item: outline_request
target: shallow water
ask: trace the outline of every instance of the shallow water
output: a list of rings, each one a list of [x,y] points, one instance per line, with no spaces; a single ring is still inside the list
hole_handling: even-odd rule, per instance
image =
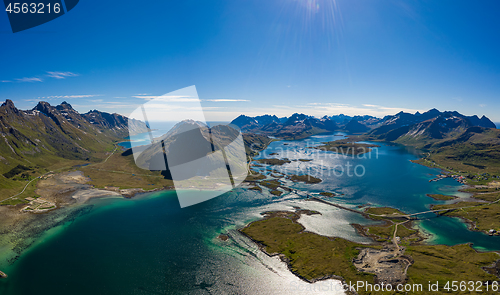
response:
[[[88,213],[49,231],[16,262],[12,266],[0,261],[0,268],[9,275],[8,279],[0,281],[0,294],[245,294],[319,294],[338,289],[338,281],[331,280],[310,285],[295,277],[279,259],[266,256],[252,243],[235,230],[260,217],[260,213],[269,210],[292,210],[294,206],[319,211],[323,215],[303,216],[299,219],[310,232],[341,237],[363,243],[369,240],[357,235],[350,223],[372,223],[359,215],[305,199],[295,194],[285,194],[276,198],[265,191],[261,193],[240,188],[201,204],[181,209],[174,192],[159,192],[143,195],[133,199],[113,198],[93,199],[85,206],[91,206]],[[289,183],[292,187],[312,193],[325,191],[336,192],[338,196],[327,199],[353,208],[367,203],[398,208],[407,212],[427,211],[430,204],[443,202],[434,200],[424,195],[431,193],[456,194],[461,185],[451,179],[429,182],[439,171],[411,163],[418,155],[413,151],[400,146],[383,145],[369,158],[340,157],[308,148],[320,142],[342,138],[334,135],[320,135],[306,140],[272,143],[265,153],[279,152],[273,157],[314,160],[309,162],[294,162],[278,167],[258,167],[262,171],[269,174],[269,169],[290,173],[310,173],[324,180],[318,184]],[[500,238],[469,231],[459,219],[445,217],[435,218],[431,213],[430,217],[418,225],[433,237],[428,242],[449,245],[471,242],[480,250],[500,250]],[[363,165],[365,172],[362,176],[327,173],[335,166],[345,168],[349,165]],[[229,233],[231,239],[225,243],[216,237],[221,233]],[[469,194],[458,194],[462,198],[467,198]]]

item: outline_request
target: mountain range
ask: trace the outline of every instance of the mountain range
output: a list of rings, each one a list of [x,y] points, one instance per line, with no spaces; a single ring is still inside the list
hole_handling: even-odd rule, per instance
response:
[[[11,100],[6,100],[0,107],[0,171],[15,164],[46,166],[57,159],[82,160],[93,160],[97,153],[103,153],[113,147],[112,143],[124,138],[128,135],[128,118],[118,114],[111,114],[94,110],[84,114],[77,113],[68,102],[64,102],[54,107],[47,102],[39,102],[32,110],[19,110]],[[146,125],[139,121],[132,120],[135,128],[147,131]]]
[[[226,125],[218,125],[210,128],[203,123],[192,120],[185,120],[178,123],[165,134],[157,138],[150,144],[132,148],[136,165],[142,169],[167,172],[178,181],[183,180],[192,185],[191,181],[201,182],[200,175],[209,175],[221,179],[222,183],[229,179],[227,170],[229,169],[233,180],[240,179],[240,183],[247,175],[247,156],[244,141],[238,130]],[[207,180],[204,184],[216,184],[211,180]]]
[[[427,147],[435,142],[456,137],[468,130],[479,130],[469,128],[477,127],[482,128],[491,128],[496,129],[495,124],[491,120],[484,116],[480,118],[476,116],[466,116],[454,111],[441,112],[435,109],[432,109],[424,113],[418,113],[413,114],[401,112],[392,116],[386,116],[380,126],[368,132],[368,135],[376,139],[391,141],[423,147]]]
[[[244,132],[257,133],[284,139],[297,139],[320,133],[336,131],[345,131],[351,133],[367,133],[374,138],[390,141],[400,140],[401,141],[429,139],[443,139],[450,135],[457,134],[471,127],[497,128],[487,117],[466,116],[456,112],[443,112],[433,109],[422,114],[418,112],[414,114],[401,112],[395,115],[378,118],[369,115],[352,117],[341,114],[333,116],[325,116],[321,118],[296,113],[287,118],[278,118],[277,116],[267,115],[252,117],[241,115],[235,119],[231,123],[239,127]]]
[[[265,116],[252,117],[241,115],[232,121],[231,123],[239,127],[243,132],[254,133],[286,139],[298,139],[305,138],[312,135],[322,133],[336,131],[339,127],[336,122],[325,116],[319,119],[311,116],[296,113],[287,118],[278,118],[277,116],[263,115]]]
[[[484,116],[466,116],[454,111],[448,111],[442,112],[436,109],[432,109],[426,112],[413,114],[402,112],[382,118],[377,118],[369,116],[353,116],[339,115],[320,118],[316,118],[297,113],[288,118],[280,118],[268,115],[256,117],[250,117],[242,115],[231,122],[238,126],[245,132],[252,132],[285,139],[297,139],[324,132],[342,131],[354,134],[362,134],[356,140],[393,142],[426,150],[426,159],[447,166],[466,171],[498,173],[500,165],[500,131],[491,120]]]
[[[92,161],[100,158],[113,147],[113,143],[128,136],[130,127],[137,131],[147,132],[148,128],[144,122],[130,119],[131,127],[127,117],[94,110],[81,114],[66,102],[53,106],[46,102],[39,102],[32,110],[19,110],[11,100],[6,100],[0,107],[0,172],[4,172],[18,164],[46,166],[58,159],[81,160]],[[403,112],[382,118],[370,116],[347,116],[342,114],[317,118],[303,114],[296,113],[289,117],[280,118],[274,115],[267,115],[252,117],[241,115],[231,122],[245,132],[244,141],[256,141],[264,147],[268,142],[266,136],[290,140],[304,138],[312,135],[337,131],[362,134],[368,140],[392,141],[423,148],[450,146],[462,142],[474,142],[480,139],[485,142],[496,144],[496,140],[490,138],[496,134],[496,126],[486,117],[466,116],[454,111],[441,112],[433,109],[423,113],[412,114]],[[253,152],[247,149],[249,155]]]

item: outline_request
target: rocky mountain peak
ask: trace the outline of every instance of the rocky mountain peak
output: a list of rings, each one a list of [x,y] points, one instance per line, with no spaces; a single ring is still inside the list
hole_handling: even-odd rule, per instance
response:
[[[304,114],[295,113],[289,118],[288,119],[285,124],[288,125],[297,123],[299,121],[303,121],[307,119],[308,117],[308,116]]]
[[[2,103],[1,107],[3,107],[11,109],[17,109],[14,104],[12,100],[8,99],[5,99],[7,100],[3,103]]]
[[[52,108],[53,108],[49,103],[44,101],[40,101],[33,109],[45,114],[50,114],[52,112]]]
[[[435,108],[433,108],[428,111],[424,113],[429,113],[436,114],[441,112]]]
[[[65,109],[73,109],[71,105],[65,101],[64,101],[59,105]]]

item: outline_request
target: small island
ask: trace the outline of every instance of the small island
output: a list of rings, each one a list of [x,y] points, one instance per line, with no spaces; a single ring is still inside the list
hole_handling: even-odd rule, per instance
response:
[[[263,175],[259,173],[252,171],[248,174],[248,175],[245,180],[245,182],[250,183],[254,183],[260,180],[266,179],[266,176]]]
[[[293,160],[295,161],[306,162],[310,162],[314,160],[310,159],[295,159],[297,160]]]
[[[429,281],[439,281],[440,292],[447,281],[473,280],[478,281],[498,280],[497,268],[499,257],[497,253],[478,253],[468,244],[452,246],[438,245],[426,245],[421,243],[423,239],[418,229],[412,228],[411,220],[405,218],[406,214],[396,209],[385,207],[374,207],[358,212],[382,223],[366,226],[355,224],[351,225],[362,235],[371,238],[374,242],[367,244],[361,244],[341,238],[324,236],[307,231],[299,222],[301,215],[314,215],[322,213],[297,208],[293,211],[275,211],[262,213],[263,219],[250,223],[239,231],[258,245],[263,252],[269,256],[278,256],[285,262],[292,273],[304,280],[311,283],[332,278],[341,280],[345,284],[362,281],[372,284],[389,284],[393,286],[407,282],[426,286]],[[361,289],[357,294],[374,294]],[[468,269],[467,273],[462,271]]]
[[[250,190],[253,190],[261,192],[262,190],[263,189],[258,186],[256,185],[252,187],[247,188]]]
[[[455,196],[451,196],[440,194],[427,194],[427,196],[433,198],[435,200],[453,200],[459,198]]]
[[[288,159],[278,159],[273,158],[269,159],[259,159],[255,161],[262,164],[273,165],[281,165],[290,163],[292,162]]]
[[[320,195],[328,197],[335,197],[336,195],[335,193],[329,192],[321,192]]]
[[[218,237],[219,239],[223,241],[227,241],[229,238],[229,236],[225,234],[220,234]]]
[[[291,175],[287,177],[287,178],[294,182],[303,182],[309,184],[314,184],[322,182],[323,181],[319,178],[314,177],[310,175]]]
[[[264,181],[260,181],[259,184],[270,189],[270,193],[277,196],[281,196],[283,192],[277,189],[280,188],[282,186],[281,182],[277,180],[262,180]]]

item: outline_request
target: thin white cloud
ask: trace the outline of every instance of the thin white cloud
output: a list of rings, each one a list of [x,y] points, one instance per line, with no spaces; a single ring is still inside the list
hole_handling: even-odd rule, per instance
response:
[[[140,92],[139,94],[135,94],[135,96],[142,96],[151,95],[151,93],[143,93],[141,94]]]
[[[198,102],[199,100],[198,98],[194,98],[187,96],[167,96],[163,95],[165,96],[133,96],[131,97],[136,98],[143,99],[148,101],[152,100],[168,102]]]
[[[50,77],[58,79],[65,79],[68,77],[72,77],[79,76],[78,74],[70,72],[54,72],[48,71],[47,74],[48,77]]]
[[[25,78],[17,79],[16,80],[16,81],[21,82],[42,82],[44,81],[40,78],[36,77],[23,77]]]
[[[483,108],[487,106],[486,104],[479,104],[479,106]]]
[[[346,104],[324,103],[319,103],[317,104],[300,107],[301,111],[305,113],[309,112],[309,114],[314,115],[326,114],[328,115],[343,114],[352,116],[359,115],[369,115],[377,117],[382,117],[388,115],[392,115],[397,113],[401,111],[409,113],[414,113],[418,111],[421,112],[425,110],[416,109],[393,107],[388,107],[376,105],[369,104],[365,104],[361,106],[355,106]]]
[[[272,107],[279,109],[290,109],[295,108],[294,106],[282,105],[273,105]]]
[[[70,72],[57,72],[47,71],[45,76],[48,77],[59,79],[64,79],[68,77],[72,77],[79,76],[78,74]],[[21,78],[13,79],[18,82],[43,82],[43,79],[39,77],[24,77],[22,78]],[[12,82],[11,80],[2,80],[0,82],[5,83]]]
[[[325,115],[329,116],[334,115],[343,114],[351,116],[360,115],[369,115],[381,118],[387,115],[393,115],[401,111],[412,113],[418,111],[423,112],[424,110],[411,109],[407,108],[388,107],[369,104],[357,106],[355,105],[332,103],[309,103],[305,105],[274,105],[266,107],[248,107],[242,110],[241,108],[233,107],[220,110],[203,108],[207,117],[207,120],[213,120],[230,121],[242,114],[250,116],[257,116],[265,114],[271,114],[280,117],[286,117],[290,116],[294,113],[302,113],[320,118]]]
[[[203,101],[214,102],[249,102],[249,100],[239,99],[208,99]]]
[[[168,98],[164,101],[175,102],[197,102],[201,101],[197,98],[190,98],[184,97],[186,98]]]
[[[144,99],[145,100],[150,100],[158,98],[160,96],[146,96],[140,95],[142,96],[132,96],[132,98]]]
[[[97,108],[111,109],[122,108],[136,108],[137,106],[138,105],[126,104],[119,105],[117,104],[110,104],[108,105],[98,105]]]
[[[53,96],[41,97],[44,98],[48,99],[65,98],[70,98],[68,99],[75,98],[89,98],[99,96],[103,96],[99,94],[95,95],[95,94],[93,95],[67,95]]]
[[[121,104],[119,103],[123,104],[123,101],[105,101],[102,99],[89,99],[86,101],[95,102],[103,103],[112,104]]]
[[[417,109],[405,108],[391,107],[387,107],[376,105],[362,105],[364,106],[372,108],[380,111],[384,111],[388,113],[386,114],[391,114],[396,113],[402,111],[408,113],[416,113],[417,111],[420,112],[425,112],[425,110]]]
[[[213,110],[226,109],[226,107],[203,107],[202,109],[204,110],[202,111]]]
[[[103,109],[117,109],[115,108],[130,109],[136,108],[139,106],[135,104],[124,104],[120,105],[116,104],[98,104],[88,105],[72,104],[73,107],[76,107],[84,109],[84,108],[93,109],[98,109],[96,110]]]

